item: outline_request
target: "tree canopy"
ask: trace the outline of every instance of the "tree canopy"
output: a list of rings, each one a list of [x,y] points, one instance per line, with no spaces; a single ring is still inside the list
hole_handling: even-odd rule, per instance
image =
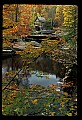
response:
[[[69,28],[74,28],[75,30],[77,29],[78,19],[78,6],[74,5],[51,5],[37,4],[39,5],[33,4],[4,4],[3,7],[3,35],[8,35],[6,36],[10,35],[11,36],[15,35],[19,36],[24,35],[31,34],[33,30],[34,26],[34,21],[38,15],[39,16],[43,17],[48,21],[50,21],[54,28],[55,27],[61,27],[61,26]]]

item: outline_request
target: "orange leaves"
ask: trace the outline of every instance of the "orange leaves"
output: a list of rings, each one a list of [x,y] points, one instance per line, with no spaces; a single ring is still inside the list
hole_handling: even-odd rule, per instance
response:
[[[36,7],[37,13],[41,13],[41,9],[42,5],[38,4],[40,5],[36,5]]]
[[[4,35],[8,35],[9,36],[9,35],[12,36],[12,33],[16,33],[18,30],[17,26],[15,24],[17,23],[15,23],[15,19],[16,19],[16,4],[11,4],[9,5],[9,4],[5,4],[3,5],[3,11],[2,12],[3,12],[3,27],[8,29],[3,30],[3,33]],[[15,25],[15,26],[14,25]]]
[[[20,19],[20,23],[19,27],[18,32],[21,36],[21,34],[25,34],[25,35],[30,33],[31,30],[29,30],[30,26],[30,22],[31,16],[30,18],[31,14],[32,5],[26,4],[22,4],[20,5],[19,6],[20,16],[19,21]]]
[[[8,72],[3,73],[6,75],[8,75]]]
[[[50,87],[57,88],[59,86],[56,84],[50,84]]]
[[[18,27],[17,26],[13,27],[10,31],[12,33],[14,33],[18,31]]]
[[[32,85],[31,84],[30,89],[36,88],[36,85]]]
[[[34,100],[32,100],[33,105],[34,104],[38,104],[38,100],[36,99]]]
[[[4,6],[3,4],[3,12],[2,10],[3,14],[3,23],[5,24],[6,22],[7,25],[11,23],[12,22],[11,18],[12,12],[12,5],[8,6],[10,5],[5,4]]]
[[[67,92],[63,92],[63,95],[68,96],[68,93]]]
[[[62,84],[62,88],[68,87],[72,87],[73,86],[73,82],[69,81],[71,82],[68,82],[63,85]]]
[[[31,28],[26,24],[31,24],[27,22],[29,21],[24,20],[26,21],[20,21],[20,25],[18,27],[18,34],[21,35],[30,35],[31,33]]]

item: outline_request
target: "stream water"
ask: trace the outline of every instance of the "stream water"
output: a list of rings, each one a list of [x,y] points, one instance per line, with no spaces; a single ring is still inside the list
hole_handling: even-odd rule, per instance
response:
[[[23,70],[21,70],[17,76],[17,80],[16,78],[15,81],[18,85],[19,87],[23,89],[26,88],[30,87],[32,85],[36,85],[47,86],[47,87],[51,84],[57,85],[56,89],[54,90],[59,91],[62,93],[64,93],[64,88],[63,90],[61,86],[65,83],[64,82],[62,79],[65,75],[66,71],[66,69],[63,65],[63,64],[56,62],[55,61],[50,59],[51,58],[46,56],[42,56],[40,57],[33,63],[29,66],[29,69]],[[20,56],[13,56],[10,58],[3,59],[2,64],[2,76],[4,76],[3,79],[3,81],[5,77],[7,77],[5,73],[6,72],[17,71],[21,69],[23,64],[22,60],[21,60]],[[53,110],[56,112],[56,116],[61,116],[63,115],[64,117],[65,112],[69,110],[70,108],[70,106],[67,106],[68,104],[67,102],[65,108],[62,108],[62,113],[59,113],[59,108],[61,107],[59,101],[55,101],[51,103],[53,103],[53,105],[57,105],[56,109]],[[42,95],[40,96],[44,97],[45,96],[46,98],[47,92],[39,93],[39,94],[37,92],[35,93],[33,92],[30,94],[34,96],[32,97],[37,97],[37,94],[38,94],[38,96]],[[38,106],[35,106],[33,109],[29,108],[28,112],[29,114],[33,111],[32,115],[36,110],[37,113],[37,109],[39,110]],[[76,105],[77,104],[73,101],[69,101],[71,102],[68,103],[73,105],[76,107]],[[43,101],[45,98],[44,99],[40,99],[40,101],[39,102]],[[76,108],[75,107],[75,111],[72,113],[76,112]],[[59,95],[58,97],[56,96],[57,98],[55,99],[58,99]],[[45,105],[43,104],[37,103],[39,104],[42,105],[40,104]],[[48,100],[47,97],[46,100]],[[47,111],[46,114],[48,114]],[[66,89],[65,91],[67,91]],[[53,95],[55,95],[54,93]]]
[[[53,61],[48,57],[44,56],[40,57],[37,60],[37,61],[30,65],[31,70],[27,71],[22,71],[24,70],[20,71],[20,72],[18,76],[18,85],[23,88],[25,88],[27,86],[34,84],[38,84],[44,86],[49,86],[51,84],[58,84],[60,86],[59,82],[60,84],[60,82],[63,84],[63,80],[62,83],[61,80],[62,77],[63,79],[65,72],[65,67],[63,65]],[[21,57],[15,56],[14,57],[8,58],[3,60],[2,63],[2,74],[3,76],[5,72],[14,71],[20,70],[22,66],[23,63],[22,62],[20,58]]]

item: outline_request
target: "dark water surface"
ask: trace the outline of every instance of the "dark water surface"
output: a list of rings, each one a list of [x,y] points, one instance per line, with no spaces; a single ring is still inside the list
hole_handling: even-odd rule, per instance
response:
[[[30,65],[30,70],[23,71],[23,70],[19,73],[18,78],[18,82],[19,86],[23,88],[30,85],[34,84],[38,84],[44,86],[49,86],[51,84],[57,84],[59,85],[60,80],[62,83],[63,85],[63,81],[61,81],[61,77],[62,78],[64,77],[65,73],[65,67],[61,64],[51,60],[49,57],[43,56],[41,57],[39,57],[34,63]],[[5,59],[2,62],[2,74],[3,76],[5,72],[16,71],[21,69],[23,62],[22,62],[20,57],[18,56],[13,56],[13,57]]]

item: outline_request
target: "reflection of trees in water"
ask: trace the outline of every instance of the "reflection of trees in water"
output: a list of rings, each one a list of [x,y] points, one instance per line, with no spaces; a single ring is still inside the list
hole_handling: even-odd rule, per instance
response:
[[[19,84],[17,85],[23,88],[28,87],[29,83],[28,78],[31,77],[31,73],[30,75],[29,71],[25,70],[21,72],[18,74],[17,84]]]
[[[14,56],[10,58],[8,58],[3,60],[2,65],[3,63],[2,67],[5,68],[6,66],[6,71],[9,72],[10,70],[14,71],[12,70],[17,70],[22,67],[22,62],[19,57],[15,56]]]
[[[55,74],[57,78],[58,77],[63,78],[65,75],[66,70],[63,66],[62,64],[56,62],[51,60],[49,57],[43,56],[39,58],[38,58],[36,62],[33,62],[33,64],[30,64],[29,67],[31,67],[33,71],[42,71],[45,75],[45,73],[49,74],[47,73],[51,74]],[[3,63],[3,68],[4,70],[2,71],[6,72],[19,70],[22,66],[23,62],[22,62],[21,58],[16,56],[16,57],[9,58],[4,60]],[[63,88],[63,91],[68,92],[68,94],[72,94],[74,90],[76,87],[75,87],[77,84],[76,77],[77,79],[77,72],[76,74],[77,70],[77,66],[74,66],[71,68],[72,70],[69,75],[70,76],[66,79],[65,83],[67,83],[71,81],[73,81],[73,86],[69,87],[69,88],[67,87]],[[19,86],[23,88],[28,87],[29,87],[29,82],[28,78],[32,76],[31,75],[30,72],[26,69],[19,73],[17,81],[16,81]]]
[[[39,58],[36,62],[32,64],[32,68],[35,70],[39,70],[40,71],[49,73],[54,74],[59,77],[62,78],[64,77],[65,73],[65,69],[62,64],[52,61],[49,57],[43,57]]]
[[[30,67],[34,70],[36,70],[49,73],[54,74],[59,77],[61,78],[64,77],[65,71],[64,67],[63,66],[63,65],[53,61],[48,57],[44,56],[40,57],[39,57],[36,62],[35,62],[28,67]],[[9,58],[3,61],[3,66],[4,66],[8,67],[6,69],[7,72],[11,70],[19,70],[22,66],[23,63],[20,57],[16,56],[15,57]]]
[[[54,73],[56,74],[56,78],[57,77],[63,78],[65,75],[66,70],[64,66],[62,64],[53,62]]]
[[[53,73],[53,69],[52,65],[53,65],[51,61],[52,60],[46,59],[48,58],[44,58],[40,60],[36,60],[38,61],[34,64],[34,66],[36,69],[37,70],[43,71],[44,72]]]
[[[45,73],[54,75],[55,73],[56,77],[58,77],[63,78],[61,77],[65,74],[65,70],[63,66],[63,65],[53,61],[48,57],[44,56],[40,57],[39,57],[36,62],[33,62],[33,64],[30,64],[29,67],[32,68],[33,71],[42,71],[45,75]],[[16,56],[15,57],[7,59],[8,60],[4,60],[3,65],[4,66],[8,67],[7,68],[7,70],[6,68],[7,72],[10,70],[11,67],[11,70],[15,71],[20,69],[21,68],[23,63],[20,57]],[[28,80],[28,78],[31,77],[31,76],[28,70],[26,68],[26,71],[19,72],[21,73],[18,75],[19,80],[18,78],[18,82],[19,86],[24,86],[22,87],[27,86],[28,83],[29,85]]]
[[[13,70],[13,62],[12,58],[7,59],[3,60],[2,64],[4,65],[2,65],[3,69],[6,68],[5,71],[10,72],[8,71]]]

